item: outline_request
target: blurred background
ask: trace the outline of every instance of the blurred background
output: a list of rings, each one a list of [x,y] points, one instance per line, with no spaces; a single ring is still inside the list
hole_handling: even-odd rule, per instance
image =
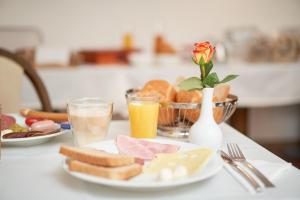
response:
[[[165,79],[174,84],[179,76],[188,77],[199,73],[197,67],[192,63],[190,54],[194,42],[209,40],[217,47],[215,58],[215,70],[222,76],[229,73],[240,74],[239,78],[231,83],[231,92],[239,97],[239,108],[229,122],[239,130],[283,158],[299,166],[300,160],[300,90],[298,78],[300,74],[300,0],[212,0],[208,1],[198,0],[154,0],[150,1],[136,0],[50,0],[0,0],[0,47],[15,53],[28,61],[38,72],[48,91],[52,106],[55,111],[64,111],[67,100],[84,96],[100,96],[114,100],[115,119],[126,119],[128,115],[124,96],[126,89],[140,87],[149,79]],[[20,88],[20,107],[27,107],[41,109],[41,103],[32,85],[24,75]]]

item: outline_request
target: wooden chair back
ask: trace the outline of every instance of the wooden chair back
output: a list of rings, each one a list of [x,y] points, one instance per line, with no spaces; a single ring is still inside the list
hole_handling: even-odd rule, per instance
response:
[[[47,90],[40,77],[37,73],[35,69],[26,61],[22,58],[6,50],[0,48],[0,60],[1,58],[7,61],[3,62],[8,64],[8,61],[10,61],[20,68],[29,79],[33,85],[34,88],[37,93],[38,96],[42,106],[42,110],[44,111],[51,112],[52,108],[49,96]],[[0,77],[3,82],[5,75],[4,71],[6,70],[11,72],[14,71],[14,73],[20,73],[20,70],[15,69],[13,70],[8,68],[8,65],[0,65],[1,71]],[[5,95],[8,95],[10,91],[9,91],[2,89],[2,91],[0,91],[0,95],[1,105],[10,100],[3,101],[5,100],[1,100],[5,98]],[[10,87],[11,83],[16,82],[21,80],[11,80],[7,82],[7,85],[3,85],[0,87]],[[16,102],[20,101],[20,94],[19,95],[15,94],[14,97],[19,99],[15,100],[11,99],[11,101],[15,101]],[[2,105],[3,113],[5,110],[5,105]],[[19,87],[17,82],[15,87]],[[15,76],[19,78],[19,75]],[[12,88],[13,91],[16,88]],[[6,83],[1,83],[4,84]]]

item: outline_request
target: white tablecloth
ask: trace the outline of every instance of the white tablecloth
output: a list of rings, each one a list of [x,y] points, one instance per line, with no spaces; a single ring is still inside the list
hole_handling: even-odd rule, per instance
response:
[[[54,108],[65,108],[67,101],[73,98],[92,96],[97,96],[108,99],[113,100],[115,111],[126,115],[126,102],[124,96],[127,89],[131,88],[142,87],[146,81],[153,79],[163,79],[167,80],[171,83],[175,83],[176,77],[181,76],[189,77],[199,75],[199,70],[196,65],[186,64],[164,67],[160,66],[144,67],[125,67],[119,66],[107,67],[83,66],[76,68],[50,69],[39,69],[38,71],[44,82],[48,90]],[[239,106],[246,107],[260,107],[290,105],[300,103],[300,87],[296,86],[300,75],[300,63],[292,64],[267,64],[245,65],[216,65],[214,69],[222,79],[226,74],[236,74],[240,75],[238,78],[230,83],[232,87],[232,93],[238,95],[239,99]],[[24,79],[22,98],[23,107],[39,107],[39,101],[28,80]]]
[[[36,146],[28,147],[4,147],[2,150],[2,159],[0,162],[0,199],[7,200],[21,199],[40,200],[49,200],[53,199],[60,200],[70,199],[74,200],[97,199],[164,199],[168,200],[207,199],[240,199],[244,198],[248,199],[252,198],[269,199],[300,199],[300,193],[299,186],[300,184],[300,171],[294,167],[292,167],[285,171],[273,181],[277,188],[266,190],[265,192],[253,196],[244,189],[228,172],[223,169],[214,177],[205,181],[169,190],[156,192],[127,192],[90,183],[85,182],[70,176],[62,168],[62,157],[58,153],[60,144],[68,144],[72,143],[72,138],[70,133],[56,137],[50,142]],[[245,155],[250,159],[259,159],[268,161],[284,163],[284,161],[227,125],[223,124],[221,127],[225,137],[225,141],[238,143],[244,151]],[[113,138],[119,134],[127,134],[129,131],[129,125],[128,121],[113,121],[107,138]]]

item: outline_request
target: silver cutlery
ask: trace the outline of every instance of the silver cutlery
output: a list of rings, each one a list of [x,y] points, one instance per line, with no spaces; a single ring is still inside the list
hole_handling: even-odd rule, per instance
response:
[[[258,192],[262,191],[262,188],[257,182],[248,172],[243,169],[232,160],[229,155],[227,155],[224,151],[220,150],[219,153],[224,161],[229,164],[232,168],[234,170],[239,174],[246,180],[247,180],[257,193]]]
[[[247,161],[244,155],[238,145],[234,143],[230,143],[228,144],[227,145],[228,151],[230,156],[234,161],[242,163],[242,164],[253,172],[256,176],[265,186],[265,187],[269,188],[271,187],[275,187],[273,183],[270,183],[272,182],[256,168],[250,163]]]

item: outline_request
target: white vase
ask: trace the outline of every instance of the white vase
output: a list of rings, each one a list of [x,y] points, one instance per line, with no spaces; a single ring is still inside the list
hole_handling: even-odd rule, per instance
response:
[[[198,119],[192,126],[190,129],[189,134],[189,138],[190,142],[201,146],[211,148],[215,150],[218,150],[221,146],[223,138],[223,135],[221,130],[216,122],[215,122],[213,114],[213,96],[214,88],[205,88],[201,91],[203,92],[200,115]]]

